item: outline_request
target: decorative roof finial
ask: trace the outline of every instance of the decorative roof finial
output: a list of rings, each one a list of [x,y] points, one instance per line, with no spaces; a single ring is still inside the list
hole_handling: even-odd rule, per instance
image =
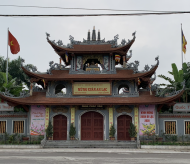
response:
[[[50,35],[50,34],[46,32],[47,39],[49,39]]]
[[[93,28],[92,37],[92,41],[96,41],[96,36],[95,29],[95,25]]]
[[[100,41],[100,30],[98,30],[98,41]]]
[[[90,40],[90,30],[88,30],[87,39],[89,42]]]

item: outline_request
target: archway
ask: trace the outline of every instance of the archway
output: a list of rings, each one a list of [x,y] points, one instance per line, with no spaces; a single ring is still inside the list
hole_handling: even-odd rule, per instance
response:
[[[101,115],[101,114],[97,112],[91,111],[92,112],[87,112],[82,115],[81,118],[81,140],[103,140],[103,115]]]
[[[60,114],[53,117],[53,140],[67,140],[67,117],[63,115]]]
[[[65,85],[62,84],[58,84],[55,88],[55,94],[60,93],[66,94],[66,89]]]
[[[118,94],[122,94],[129,93],[129,86],[125,84],[126,85],[120,85],[118,88]]]
[[[128,133],[130,126],[131,121],[132,123],[132,117],[128,115],[119,115],[121,116],[117,117],[117,140],[129,140],[131,139],[129,135],[129,131]]]

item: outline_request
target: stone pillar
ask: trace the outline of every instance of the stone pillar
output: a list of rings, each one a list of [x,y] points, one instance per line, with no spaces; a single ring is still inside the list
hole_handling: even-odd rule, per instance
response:
[[[71,124],[72,122],[75,127],[75,107],[71,107]]]
[[[111,126],[112,124],[113,126],[113,107],[109,107],[109,130]]]

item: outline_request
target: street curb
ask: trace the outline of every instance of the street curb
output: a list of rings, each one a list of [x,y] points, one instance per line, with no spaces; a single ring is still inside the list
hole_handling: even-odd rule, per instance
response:
[[[43,147],[40,145],[0,145],[0,149],[39,149]]]
[[[183,146],[169,145],[141,145],[141,149],[161,149],[165,150],[163,149],[172,150],[177,150],[175,149],[180,150],[185,150],[183,149],[188,150],[190,150],[190,146]]]

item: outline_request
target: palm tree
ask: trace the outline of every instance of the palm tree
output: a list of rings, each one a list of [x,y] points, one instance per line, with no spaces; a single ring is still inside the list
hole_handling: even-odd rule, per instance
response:
[[[173,79],[161,74],[157,76],[169,82],[169,84],[160,84],[161,86],[165,86],[167,87],[163,89],[161,94],[163,95],[164,94],[168,92],[174,91],[182,89],[182,87],[183,87],[181,83],[185,80],[186,87],[186,91],[182,96],[184,103],[185,101],[185,97],[187,102],[187,92],[189,96],[190,94],[190,88],[189,90],[190,86],[190,64],[188,67],[188,64],[184,63],[183,62],[183,66],[182,70],[178,70],[178,69],[175,63],[173,63],[172,66],[172,72],[168,71],[168,73],[172,75],[174,79],[173,81]]]

